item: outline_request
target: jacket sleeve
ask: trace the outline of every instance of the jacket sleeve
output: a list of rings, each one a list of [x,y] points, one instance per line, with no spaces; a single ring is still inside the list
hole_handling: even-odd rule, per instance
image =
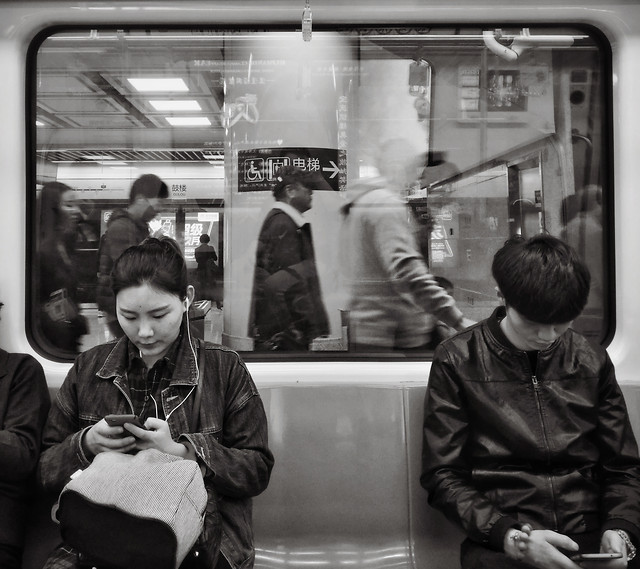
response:
[[[369,233],[374,241],[374,246],[382,266],[386,268],[390,281],[399,294],[410,295],[416,305],[425,311],[432,314],[453,328],[459,329],[463,315],[455,303],[454,299],[438,284],[430,273],[423,256],[418,249],[416,238],[412,230],[412,224],[408,219],[409,212],[404,204],[398,200],[395,204],[388,204],[383,207],[371,207],[369,219]]]
[[[83,433],[79,426],[76,378],[78,374],[78,358],[59,390],[51,408],[44,432],[43,441],[43,449],[37,469],[37,478],[39,486],[46,491],[59,492],[69,480],[71,474],[80,469],[84,469],[90,464],[81,447],[81,440]]]
[[[462,528],[471,539],[497,550],[502,550],[504,535],[509,527],[520,527],[518,520],[508,516],[487,499],[485,495],[474,487],[472,479],[472,467],[465,457],[465,447],[471,430],[463,391],[454,366],[450,362],[445,348],[441,344],[435,350],[425,401],[424,415],[422,469],[421,484],[429,493],[428,501],[434,507],[443,512],[448,519]]]
[[[221,431],[217,433],[204,432],[185,434],[180,437],[190,441],[199,457],[206,465],[209,472],[207,476],[213,476],[213,486],[219,494],[236,498],[255,497],[267,487],[274,461],[273,456],[268,447],[267,419],[262,401],[248,371],[238,356],[234,354],[235,361],[230,366],[227,383],[224,419]],[[215,376],[216,370],[207,370],[205,377]]]
[[[7,376],[3,379],[11,382],[7,395],[6,410],[0,432],[0,482],[13,482],[21,480],[32,474],[37,464],[40,448],[42,431],[50,405],[50,399],[44,372],[41,365],[33,357],[12,355],[11,358],[21,358],[14,369],[12,377]]]
[[[602,486],[603,531],[607,529],[624,529],[631,535],[635,544],[640,547],[640,511],[637,506],[640,502],[640,462],[636,440],[633,433],[623,395],[616,380],[613,365],[607,355],[604,371],[602,375],[599,394],[598,444],[601,458],[600,463]]]

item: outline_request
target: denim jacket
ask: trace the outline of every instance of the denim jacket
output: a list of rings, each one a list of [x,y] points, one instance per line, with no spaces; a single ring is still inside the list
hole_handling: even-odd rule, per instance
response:
[[[204,478],[209,497],[202,540],[209,546],[214,541],[219,514],[222,531],[220,550],[234,569],[252,567],[254,559],[253,534],[251,525],[252,497],[259,494],[267,487],[274,460],[268,446],[267,423],[263,405],[254,382],[238,354],[222,346],[201,342],[199,349],[205,348],[205,370],[200,370],[202,395],[198,432],[190,433],[190,426],[194,389],[198,381],[196,359],[186,339],[179,347],[173,377],[168,387],[163,390],[161,402],[173,439],[177,441],[188,441],[193,445],[200,463],[207,467]],[[45,429],[42,453],[38,468],[38,482],[46,491],[59,492],[76,470],[85,468],[91,463],[81,445],[82,433],[110,413],[121,414],[133,412],[127,389],[127,337],[101,345],[79,355],[61,387],[53,404]]]

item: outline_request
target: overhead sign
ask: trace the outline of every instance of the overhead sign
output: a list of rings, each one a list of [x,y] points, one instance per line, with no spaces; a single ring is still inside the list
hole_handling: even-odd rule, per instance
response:
[[[278,170],[284,166],[294,166],[308,172],[317,174],[317,185],[312,189],[317,190],[339,191],[344,189],[346,178],[346,151],[337,149],[317,148],[278,148],[262,148],[238,151],[238,190],[242,192],[263,191],[271,191],[276,184]]]

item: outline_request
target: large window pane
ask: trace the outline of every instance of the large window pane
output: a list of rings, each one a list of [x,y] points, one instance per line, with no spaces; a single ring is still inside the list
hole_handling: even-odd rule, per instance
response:
[[[159,215],[148,222],[149,231],[174,237],[183,247],[198,302],[190,314],[197,335],[258,357],[357,357],[372,351],[385,355],[427,354],[434,341],[437,320],[403,275],[422,263],[446,286],[467,318],[478,320],[489,315],[498,302],[490,272],[492,255],[510,235],[547,232],[567,239],[590,264],[593,283],[588,307],[573,326],[597,341],[606,342],[612,326],[607,237],[611,230],[611,190],[607,153],[610,110],[607,105],[609,49],[588,29],[531,28],[527,29],[357,28],[315,32],[308,43],[297,30],[79,29],[51,32],[32,46],[30,89],[33,104],[31,329],[40,351],[63,359],[113,336],[109,315],[98,301],[98,252],[110,219],[136,215],[129,198],[131,187],[140,176],[152,173],[166,184],[170,196],[158,204]],[[346,218],[354,191],[386,173],[394,153],[414,160],[411,178],[394,187],[398,202],[379,206],[371,234],[349,234]],[[398,222],[416,248],[410,262],[390,263],[380,231]],[[301,183],[313,187],[311,200],[295,182],[279,187],[278,176],[283,165],[302,171]],[[64,297],[74,301],[83,319],[70,324]],[[208,258],[195,249],[208,240]]]

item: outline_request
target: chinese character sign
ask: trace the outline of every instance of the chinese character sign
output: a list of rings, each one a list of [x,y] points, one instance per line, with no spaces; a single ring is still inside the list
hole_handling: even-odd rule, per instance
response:
[[[277,182],[277,171],[284,166],[294,166],[310,173],[317,173],[318,185],[314,190],[320,190],[337,191],[342,190],[346,177],[342,171],[346,165],[346,161],[342,155],[345,151],[323,148],[259,148],[238,151],[238,188],[240,192],[263,191],[271,191]]]

